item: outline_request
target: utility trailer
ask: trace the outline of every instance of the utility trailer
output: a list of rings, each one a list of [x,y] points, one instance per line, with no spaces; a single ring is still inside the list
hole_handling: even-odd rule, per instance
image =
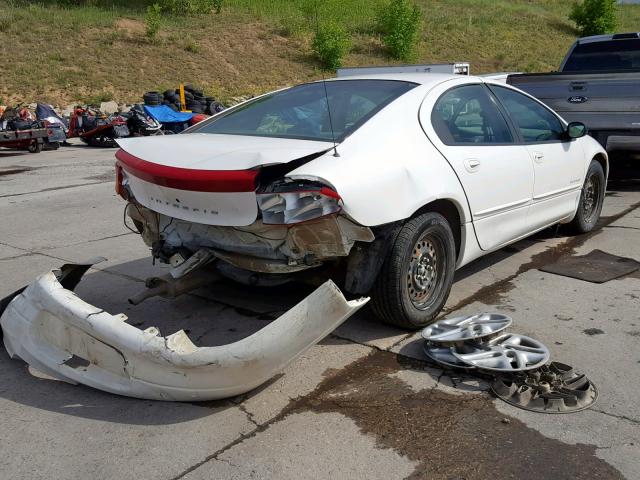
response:
[[[44,139],[48,138],[48,132],[46,128],[33,128],[35,129],[15,130],[0,130],[0,147],[19,149],[26,149],[33,153],[39,153],[42,149]]]

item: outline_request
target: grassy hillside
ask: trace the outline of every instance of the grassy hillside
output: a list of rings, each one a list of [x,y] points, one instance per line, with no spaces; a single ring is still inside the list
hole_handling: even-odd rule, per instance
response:
[[[3,61],[0,67],[0,103],[43,100],[57,104],[100,100],[139,101],[144,90],[171,88],[182,81],[199,85],[224,100],[237,95],[253,94],[294,83],[321,77],[322,73],[309,48],[314,24],[312,11],[313,0],[223,0],[223,13],[181,18],[165,16],[157,40],[151,41],[145,37],[145,8],[151,1],[114,1],[68,2],[0,0],[0,44],[3,50]],[[545,71],[555,69],[577,33],[567,18],[571,3],[565,0],[418,0],[425,14],[419,61],[428,63],[469,60],[475,73],[498,71]],[[354,35],[354,48],[345,60],[346,65],[392,64],[374,30],[375,7],[381,0],[325,0],[319,2],[318,17],[320,22],[331,20],[344,24]],[[624,5],[619,8],[620,31],[640,31],[640,5]],[[93,6],[74,6],[74,3],[88,3]]]

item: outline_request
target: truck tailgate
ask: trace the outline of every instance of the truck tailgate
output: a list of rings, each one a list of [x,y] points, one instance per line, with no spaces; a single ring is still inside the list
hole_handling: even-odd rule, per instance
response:
[[[583,121],[590,129],[640,129],[640,71],[637,72],[611,73],[544,73],[509,75],[507,83],[528,93],[546,104],[568,121]],[[605,125],[602,122],[606,116]]]

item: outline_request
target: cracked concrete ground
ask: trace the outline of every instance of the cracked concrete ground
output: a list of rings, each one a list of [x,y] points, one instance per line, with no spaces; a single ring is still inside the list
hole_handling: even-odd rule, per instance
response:
[[[516,409],[491,397],[484,379],[440,369],[424,360],[418,335],[377,323],[366,308],[289,366],[281,375],[251,393],[223,401],[185,404],[135,400],[53,380],[0,352],[0,468],[3,477],[17,479],[152,478],[156,479],[253,478],[467,478],[640,478],[640,408],[636,399],[640,391],[640,273],[599,285],[544,273],[537,268],[566,254],[584,254],[596,249],[640,260],[640,183],[627,182],[612,187],[605,204],[603,228],[588,236],[569,238],[553,228],[480,259],[457,273],[446,314],[498,311],[514,317],[513,330],[542,340],[551,350],[554,359],[573,365],[590,376],[600,388],[600,401],[591,411],[559,416],[537,414]],[[213,345],[232,341],[255,332],[307,294],[307,287],[251,290],[249,299],[245,288],[228,283],[175,300],[152,299],[136,307],[128,304],[125,297],[163,269],[150,263],[148,248],[122,225],[122,204],[113,191],[113,151],[78,146],[34,155],[0,151],[0,268],[0,298],[5,296],[50,268],[100,255],[110,259],[94,267],[76,290],[81,297],[113,313],[124,312],[137,327],[157,326],[164,335],[184,327],[198,344]]]

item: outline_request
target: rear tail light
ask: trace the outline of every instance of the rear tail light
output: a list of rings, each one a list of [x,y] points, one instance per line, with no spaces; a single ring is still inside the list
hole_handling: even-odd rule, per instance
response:
[[[124,183],[125,179],[122,166],[116,164],[115,192],[125,200],[129,200],[129,193]]]
[[[313,182],[295,182],[287,183],[282,182],[268,186],[265,192],[258,192],[256,196],[264,224],[293,224],[340,212],[342,207],[342,199],[336,191],[326,186]]]

